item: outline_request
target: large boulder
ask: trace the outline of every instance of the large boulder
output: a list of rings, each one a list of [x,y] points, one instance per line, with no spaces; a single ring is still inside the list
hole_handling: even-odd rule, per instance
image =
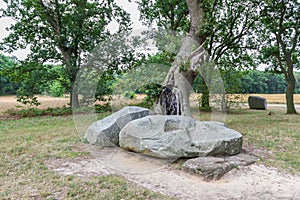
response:
[[[141,153],[157,157],[164,158],[192,157],[214,155],[233,155],[240,152],[242,145],[242,135],[234,130],[226,128],[223,123],[213,122],[201,122],[189,117],[169,115],[153,115],[132,121],[125,126],[121,131],[119,137],[119,144],[123,149]]]
[[[249,96],[248,99],[248,104],[250,108],[251,109],[255,109],[266,110],[267,108],[267,100],[265,98],[257,96]]]
[[[95,122],[91,125],[89,127],[87,130],[84,138],[90,143],[93,144],[97,144],[101,146],[119,146],[119,134],[121,129],[129,122],[133,120],[147,116],[152,112],[148,109],[143,108],[135,106],[127,106],[122,109],[103,119]]]

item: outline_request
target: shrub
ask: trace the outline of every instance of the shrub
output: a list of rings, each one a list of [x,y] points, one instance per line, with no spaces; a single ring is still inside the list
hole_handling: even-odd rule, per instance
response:
[[[125,91],[123,95],[123,96],[127,98],[134,99],[136,98],[136,96],[135,92],[127,91]]]
[[[66,91],[66,89],[62,86],[60,82],[56,81],[55,81],[50,85],[49,94],[50,92],[50,96],[55,97],[62,97]]]

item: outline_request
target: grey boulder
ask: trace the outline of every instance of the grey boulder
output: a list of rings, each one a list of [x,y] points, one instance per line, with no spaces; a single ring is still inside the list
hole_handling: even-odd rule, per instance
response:
[[[242,135],[234,130],[226,128],[224,124],[219,122],[201,122],[189,117],[169,115],[153,115],[138,119],[127,124],[121,131],[119,137],[119,143],[121,148],[132,151],[141,153],[152,156],[163,158],[195,157],[199,156],[220,155],[233,155],[240,152],[242,145]]]
[[[89,143],[93,144],[97,144],[104,147],[105,146],[119,146],[119,134],[121,129],[129,122],[133,120],[147,116],[152,113],[149,109],[141,108],[143,107],[131,106],[127,106],[122,109],[103,119],[95,122],[91,125],[90,125],[85,134],[85,138]]]
[[[248,99],[248,104],[250,108],[251,109],[255,109],[266,110],[267,108],[267,100],[265,98],[257,96],[249,96]]]

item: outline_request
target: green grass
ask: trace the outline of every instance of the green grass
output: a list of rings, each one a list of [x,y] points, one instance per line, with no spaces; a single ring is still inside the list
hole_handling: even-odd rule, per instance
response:
[[[253,110],[242,108],[230,109],[230,113],[225,115],[225,122],[228,127],[237,131],[243,135],[243,143],[244,147],[248,146],[252,149],[260,149],[255,153],[259,152],[260,162],[266,165],[276,167],[282,170],[295,174],[300,173],[300,115],[286,115],[284,109],[262,110]],[[214,120],[218,118],[218,113],[199,112],[196,107],[192,109],[194,118],[197,118],[202,121],[210,120]],[[221,120],[224,116],[222,113],[220,116]],[[272,115],[269,115],[270,111]]]
[[[81,146],[81,142],[74,127],[72,115],[64,117],[52,117],[24,118],[17,120],[0,120],[0,195],[0,199],[171,199],[137,186],[129,182],[122,177],[113,175],[105,176],[97,176],[89,178],[82,178],[74,176],[61,175],[50,170],[45,163],[47,161],[60,158],[65,159],[72,159],[89,155],[89,152],[85,151]]]
[[[82,178],[74,176],[61,175],[48,169],[44,162],[53,159],[72,159],[89,155],[90,154],[81,147],[82,143],[75,129],[72,116],[56,117],[45,116],[47,117],[25,118],[14,120],[10,119],[8,120],[0,119],[0,199],[169,199],[169,198],[139,187],[119,176],[98,176],[87,178]],[[226,122],[228,127],[236,130],[243,134],[244,138],[244,143],[253,147],[266,150],[271,153],[260,161],[264,164],[274,166],[288,171],[294,173],[300,173],[300,152],[299,148],[300,130],[300,115],[285,115],[283,111],[272,111],[272,115],[268,115],[269,111],[256,111],[245,109],[235,110],[226,116]],[[201,113],[201,120],[210,120],[210,114],[208,113]],[[101,119],[110,113],[101,113],[96,116]]]
[[[280,168],[293,173],[300,173],[300,115],[288,115],[284,114],[284,111],[276,110],[272,110],[271,115],[268,115],[270,111],[261,111],[245,109],[240,109],[226,116],[226,123],[228,127],[238,131],[244,136],[244,143],[253,147],[263,149],[270,153],[261,161],[265,164]]]
[[[284,110],[279,109],[277,110],[259,110],[241,109],[237,109],[231,110],[229,114],[226,114],[225,122],[228,127],[238,131],[243,135],[244,146],[250,146],[255,149],[256,148],[262,150],[261,152],[268,152],[266,153],[262,153],[261,159],[261,163],[271,166],[293,173],[300,173],[300,115],[286,115]],[[212,114],[203,112],[199,113],[196,108],[193,108],[194,117],[203,121],[207,120],[211,120]],[[216,117],[217,113],[213,115]],[[270,111],[272,115],[269,115]]]

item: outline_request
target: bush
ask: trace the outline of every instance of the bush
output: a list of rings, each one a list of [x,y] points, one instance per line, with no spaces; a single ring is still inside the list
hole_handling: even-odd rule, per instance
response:
[[[62,106],[64,107],[49,108],[45,109],[31,108],[19,110],[14,109],[10,109],[5,112],[9,117],[23,118],[28,117],[50,116],[64,116],[71,115],[73,111],[71,107]],[[95,105],[96,114],[97,113],[101,113],[110,112],[111,110],[111,104],[107,103],[103,105]],[[76,113],[84,113],[91,112],[92,107],[84,107],[76,110]]]
[[[59,83],[61,82],[55,81],[50,85],[50,87],[49,92],[50,96],[55,97],[62,97],[66,91],[66,89]]]
[[[136,98],[136,96],[135,92],[127,91],[125,91],[123,95],[123,96],[127,98],[134,99]]]
[[[112,109],[110,104],[108,103],[106,103],[102,105],[98,104],[95,105],[95,109],[96,113],[110,112]]]
[[[139,90],[139,92],[147,95],[144,100],[144,106],[149,107],[151,107],[159,96],[161,92],[161,87],[163,87],[159,84],[151,83],[152,84],[143,85]]]
[[[7,110],[5,113],[12,117],[21,117],[19,118],[29,117],[48,116],[63,116],[72,114],[72,108],[64,106],[64,107],[49,108],[45,109],[32,108],[19,110],[11,109]]]
[[[17,97],[17,101],[29,107],[29,108],[33,106],[39,106],[41,104],[38,100],[36,96],[30,95],[18,95]]]

